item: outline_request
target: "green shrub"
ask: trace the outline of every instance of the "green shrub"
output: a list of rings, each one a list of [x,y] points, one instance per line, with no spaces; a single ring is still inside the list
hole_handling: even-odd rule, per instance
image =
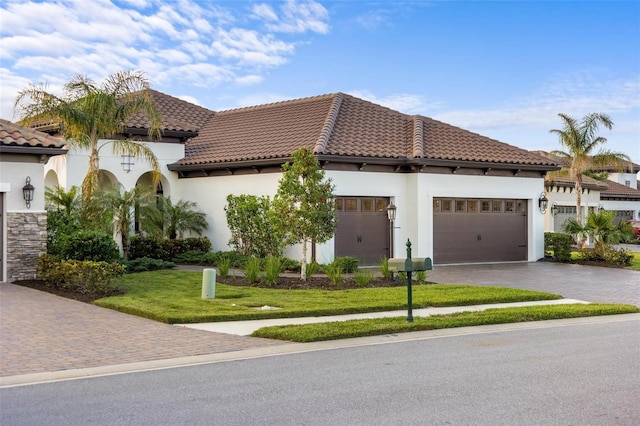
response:
[[[325,266],[325,272],[330,281],[335,285],[340,285],[342,281],[342,266],[337,259],[331,263]]]
[[[171,260],[172,254],[169,246],[164,242],[165,240],[155,237],[135,236],[130,238],[129,242],[128,259],[135,259],[145,257],[164,260],[167,261]]]
[[[347,273],[351,273],[355,272],[358,268],[358,259],[354,257],[347,256],[343,257],[335,258],[334,262],[336,262],[340,265],[342,272]]]
[[[391,270],[389,268],[388,258],[386,256],[381,259],[381,260],[379,265],[382,276],[386,279],[390,279],[392,274]]]
[[[123,290],[112,284],[113,278],[121,275],[126,271],[126,266],[122,264],[105,262],[69,260],[60,260],[54,256],[45,255],[40,257],[38,267],[38,276],[44,280],[49,285],[58,288],[78,293],[86,294],[95,298],[99,298],[123,293]]]
[[[125,263],[127,269],[127,273],[143,272],[148,271],[164,269],[170,269],[175,267],[175,263],[171,262],[164,261],[159,259],[154,259],[146,257],[144,257],[131,260],[127,260]]]
[[[207,253],[199,250],[192,250],[177,254],[173,259],[173,262],[177,263],[186,264],[199,264],[203,263],[204,258]]]
[[[115,262],[120,259],[120,255],[118,247],[112,237],[104,233],[93,231],[87,231],[83,230],[62,238],[59,256],[63,259],[70,259],[84,261],[109,262]]]
[[[583,249],[578,252],[578,258],[584,261],[605,262],[613,266],[620,266],[622,267],[631,265],[633,259],[633,255],[623,249],[617,250],[613,248],[606,248],[603,254],[600,254],[594,250],[588,249]]]
[[[371,281],[374,277],[373,273],[370,270],[366,269],[358,269],[354,274],[354,278],[357,284],[362,287],[366,287]]]
[[[211,251],[212,247],[210,240],[206,237],[194,237],[190,238],[184,238],[182,241],[182,245],[184,252],[193,251],[201,251],[206,253]]]
[[[259,281],[260,276],[260,272],[262,264],[261,259],[254,257],[252,257],[247,260],[245,265],[244,272],[245,276],[250,283],[255,283]]]
[[[415,279],[416,283],[421,284],[427,283],[426,282],[426,280],[428,275],[427,271],[421,271],[416,271],[415,275]]]
[[[212,263],[217,266],[218,272],[221,277],[224,278],[228,277],[231,263],[231,261],[230,257],[225,254],[224,254],[218,257],[217,263]]]
[[[47,212],[47,254],[62,256],[62,245],[65,237],[77,233],[83,229],[79,219],[77,216],[68,214],[66,211],[49,209]]]
[[[321,267],[316,261],[312,261],[306,265],[306,273],[307,277],[313,276],[321,271]]]
[[[301,263],[299,261],[292,259],[283,257],[281,258],[282,266],[282,270],[292,272],[300,272],[301,267]],[[308,269],[308,265],[310,264],[307,264],[307,271]]]
[[[272,285],[276,284],[278,280],[282,267],[282,258],[273,256],[268,256],[265,262],[265,269],[264,280],[266,284]]]
[[[571,249],[572,239],[571,235],[563,233],[554,233],[548,232],[544,234],[545,253],[548,251],[552,251],[554,257],[557,261],[564,262],[571,260]]]

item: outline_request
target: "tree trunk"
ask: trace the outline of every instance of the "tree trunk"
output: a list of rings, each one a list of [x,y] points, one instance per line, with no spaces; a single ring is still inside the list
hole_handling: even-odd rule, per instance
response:
[[[582,187],[581,183],[581,179],[576,173],[575,191],[576,189],[576,220],[581,224],[583,224],[581,208],[581,193]]]
[[[307,246],[307,242],[306,238],[303,238],[302,243],[302,249],[301,270],[301,280],[305,282],[307,278],[306,273],[306,262]]]

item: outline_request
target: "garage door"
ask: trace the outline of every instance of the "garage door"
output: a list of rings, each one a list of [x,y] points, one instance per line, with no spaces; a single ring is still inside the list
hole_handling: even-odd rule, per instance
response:
[[[434,202],[433,226],[434,232],[434,263],[443,264],[454,263],[509,261],[527,260],[527,201],[511,199],[470,199],[436,198]]]
[[[389,199],[382,197],[337,197],[336,202],[338,213],[338,224],[335,239],[335,257],[351,256],[357,258],[360,266],[367,266],[378,265],[381,259],[389,256],[389,222],[386,211],[386,207],[389,203]]]
[[[556,215],[553,220],[554,220],[554,233],[564,233],[563,227],[566,221],[571,218],[576,218],[576,206],[558,206]]]

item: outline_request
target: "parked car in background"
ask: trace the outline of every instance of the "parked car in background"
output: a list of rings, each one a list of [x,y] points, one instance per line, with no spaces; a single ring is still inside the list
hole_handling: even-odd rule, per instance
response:
[[[640,220],[630,220],[629,222],[631,225],[633,229],[633,234],[635,239],[640,241]]]

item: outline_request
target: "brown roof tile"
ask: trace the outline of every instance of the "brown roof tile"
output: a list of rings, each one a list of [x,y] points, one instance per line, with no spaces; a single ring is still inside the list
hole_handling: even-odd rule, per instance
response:
[[[27,147],[50,148],[62,148],[65,144],[64,140],[36,130],[13,123],[3,119],[0,119],[0,144],[3,146],[20,146]]]
[[[545,177],[545,181],[547,185],[553,185],[563,187],[575,187],[575,178],[572,177],[564,170],[560,172],[547,174]],[[610,181],[600,181],[592,178],[586,175],[582,175],[582,187],[585,189],[593,189],[601,191],[605,191],[608,187]]]
[[[610,181],[605,182],[609,188],[601,192],[601,199],[614,198],[623,198],[640,199],[640,190],[629,187],[616,182]]]
[[[425,117],[407,115],[343,93],[336,93],[220,112],[215,114],[204,126],[198,136],[187,143],[186,157],[177,164],[190,165],[287,157],[299,147],[307,146],[319,154],[329,155],[384,158],[415,158],[541,166],[553,169],[557,165],[554,161],[531,152]]]
[[[150,89],[156,108],[162,116],[162,130],[167,131],[198,132],[214,112],[205,108],[154,90]],[[126,127],[131,128],[147,129],[149,125],[146,115],[142,113],[138,113],[133,115],[127,120]]]

